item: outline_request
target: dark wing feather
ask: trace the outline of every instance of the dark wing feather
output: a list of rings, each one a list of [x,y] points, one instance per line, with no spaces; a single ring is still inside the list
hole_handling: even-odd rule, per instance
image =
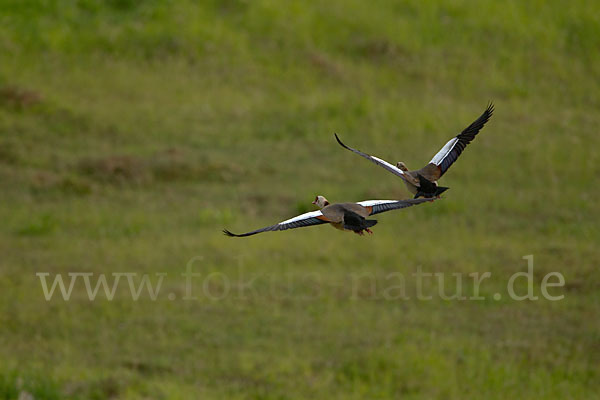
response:
[[[458,135],[450,140],[433,158],[427,166],[417,172],[421,174],[430,180],[436,180],[440,178],[458,158],[466,147],[475,137],[484,126],[493,114],[494,107],[491,102],[487,108],[479,118],[472,123]]]
[[[244,237],[253,235],[264,232],[273,231],[281,231],[291,229],[328,223],[327,219],[322,215],[320,211],[316,211],[312,212],[306,213],[286,221],[281,222],[281,223],[266,227],[242,234],[235,234],[225,229],[223,231],[224,234],[231,237]]]
[[[406,180],[404,172],[395,166],[383,160],[360,151],[352,148],[344,144],[339,138],[336,134],[334,134],[337,141],[340,145],[346,149],[351,151],[384,168],[390,172]]]
[[[368,201],[357,203],[371,209],[370,215],[373,215],[393,210],[409,207],[434,200],[427,198],[420,198],[418,199],[412,199],[393,201],[386,200],[376,201]]]

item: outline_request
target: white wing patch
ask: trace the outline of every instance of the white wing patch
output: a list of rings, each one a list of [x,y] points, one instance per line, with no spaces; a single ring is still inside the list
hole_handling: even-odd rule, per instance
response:
[[[446,143],[442,149],[434,156],[430,162],[431,163],[435,165],[439,166],[447,155],[451,152],[454,146],[458,141],[459,140],[456,136]]]
[[[310,218],[321,216],[323,215],[321,211],[317,210],[318,211],[314,211],[302,214],[293,218],[281,222],[277,225],[281,225],[298,221]]]
[[[395,166],[387,162],[386,161],[374,156],[370,156],[375,160],[376,160],[390,169],[394,170],[396,172],[401,175],[404,175],[404,172]]]
[[[376,205],[392,203],[396,203],[398,201],[396,200],[365,200],[367,201],[363,201],[356,203],[364,207],[367,207]]]

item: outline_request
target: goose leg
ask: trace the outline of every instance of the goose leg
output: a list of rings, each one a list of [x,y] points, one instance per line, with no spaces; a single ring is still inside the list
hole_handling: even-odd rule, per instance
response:
[[[371,236],[373,234],[373,230],[372,232],[369,228],[365,228],[365,231],[369,233]]]

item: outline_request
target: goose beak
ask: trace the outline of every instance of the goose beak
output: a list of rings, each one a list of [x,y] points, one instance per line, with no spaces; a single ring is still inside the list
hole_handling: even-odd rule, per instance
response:
[[[316,205],[316,200],[311,203],[314,205]]]

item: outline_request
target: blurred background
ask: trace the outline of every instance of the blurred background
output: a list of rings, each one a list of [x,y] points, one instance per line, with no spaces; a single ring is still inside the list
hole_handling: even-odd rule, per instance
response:
[[[0,18],[0,398],[5,399],[336,399],[594,398],[600,389],[600,307],[598,178],[600,157],[600,5],[586,1],[430,1],[259,1],[2,0]],[[312,210],[310,202],[320,193],[333,202],[410,197],[399,178],[340,148],[332,136],[336,131],[347,144],[386,159],[420,169],[450,139],[479,116],[491,100],[497,108],[493,117],[440,183],[451,188],[440,202],[380,215],[372,237],[361,237],[322,226],[234,239],[222,235],[223,228],[242,233]],[[166,273],[155,300],[144,289],[134,302],[124,276],[110,302],[101,288],[92,302],[80,277],[66,301],[57,292],[47,302],[38,273],[47,273],[48,287],[59,273],[67,286],[73,272],[91,273],[92,288],[103,273],[111,286],[115,273],[133,273],[136,286],[146,273],[153,286]],[[453,288],[453,273],[492,273],[480,288],[484,301],[443,300],[434,281],[426,286],[433,300],[419,302],[412,274],[418,270],[445,274],[447,287]],[[526,255],[534,255],[533,285],[538,301],[514,301],[505,294],[509,276],[527,270]],[[540,282],[548,272],[562,273],[566,284],[549,292],[565,298],[554,302],[540,296]],[[387,297],[391,273],[404,275],[407,300]],[[194,282],[194,300],[186,299],[186,264],[200,275]],[[462,289],[471,296],[473,283],[465,279]],[[526,280],[518,280],[517,292],[526,293]]]

